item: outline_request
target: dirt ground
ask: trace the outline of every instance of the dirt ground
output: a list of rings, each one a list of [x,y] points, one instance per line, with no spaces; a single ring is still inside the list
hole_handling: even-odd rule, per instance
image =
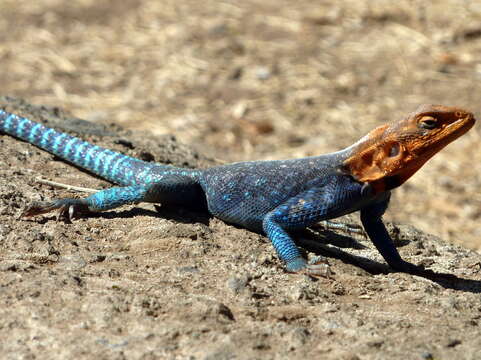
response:
[[[439,153],[404,186],[396,190],[386,220],[413,225],[427,233],[402,225],[392,228],[403,257],[438,272],[419,277],[390,273],[366,239],[353,234],[320,233],[323,245],[314,244],[307,233],[303,246],[329,256],[335,279],[316,280],[284,273],[266,238],[198,214],[140,206],[128,208],[65,225],[49,217],[22,220],[15,217],[29,200],[73,195],[35,182],[37,176],[74,185],[98,188],[109,185],[9,136],[0,136],[0,227],[1,285],[0,352],[11,358],[173,358],[218,359],[241,358],[412,359],[481,358],[478,322],[481,316],[479,263],[481,202],[480,133],[479,126]],[[480,116],[481,97],[481,2],[453,0],[431,2],[378,0],[306,1],[130,0],[119,1],[3,0],[0,5],[0,94],[27,99],[29,103],[1,98],[4,106],[106,146],[147,159],[193,167],[221,161],[291,158],[334,151],[349,145],[377,125],[406,115],[424,102],[463,106]]]

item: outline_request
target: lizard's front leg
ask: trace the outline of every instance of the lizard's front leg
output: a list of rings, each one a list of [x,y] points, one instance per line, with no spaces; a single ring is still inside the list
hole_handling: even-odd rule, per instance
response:
[[[306,271],[310,275],[324,275],[326,268],[325,264],[308,264],[301,255],[292,238],[289,234],[289,230],[304,228],[320,221],[337,217],[356,210],[363,199],[362,186],[349,177],[333,175],[325,178],[323,183],[301,193],[290,199],[267,214],[263,221],[263,229],[271,241],[279,256],[285,262],[286,270],[290,272]]]
[[[264,230],[268,236],[277,252],[280,258],[284,261],[286,270],[289,272],[300,272],[305,271],[308,275],[323,276],[328,277],[330,273],[327,262],[321,261],[314,263],[308,263],[302,256],[292,238],[285,229],[286,225],[282,221],[278,215],[273,214],[269,214],[265,219],[263,224]]]
[[[419,273],[422,269],[422,268],[403,260],[399,254],[390,237],[382,220],[382,216],[387,208],[390,196],[389,192],[384,200],[376,202],[362,208],[361,211],[361,221],[367,234],[377,249],[390,267],[397,271],[409,273]]]

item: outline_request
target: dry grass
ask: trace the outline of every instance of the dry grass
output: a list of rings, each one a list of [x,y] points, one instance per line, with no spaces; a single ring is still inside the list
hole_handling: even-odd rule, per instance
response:
[[[376,125],[404,115],[423,103],[456,104],[477,112],[481,101],[481,2],[446,0],[430,3],[419,1],[357,0],[320,2],[273,0],[258,1],[130,0],[119,1],[3,0],[0,18],[0,50],[2,94],[23,97],[34,103],[61,106],[88,120],[119,123],[126,127],[145,129],[157,134],[174,133],[184,142],[192,144],[217,157],[232,160],[305,156],[336,150],[351,143]],[[475,129],[437,156],[408,183],[397,191],[388,218],[412,223],[425,230],[476,249],[481,249],[480,231],[477,224],[481,216],[481,173],[479,148],[480,132]]]

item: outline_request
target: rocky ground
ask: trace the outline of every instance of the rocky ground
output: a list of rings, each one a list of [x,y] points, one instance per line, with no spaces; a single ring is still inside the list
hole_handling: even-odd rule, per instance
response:
[[[334,279],[312,279],[284,273],[266,238],[198,214],[146,205],[128,207],[69,224],[58,223],[51,215],[25,220],[16,217],[31,200],[80,194],[36,182],[38,176],[72,185],[101,188],[109,185],[25,143],[0,134],[0,309],[0,353],[13,358],[242,358],[411,359],[480,358],[479,329],[481,182],[480,125],[442,151],[394,193],[386,219],[399,225],[389,227],[404,257],[435,272],[419,277],[390,273],[364,236],[320,231],[297,235],[305,249],[328,256]],[[401,0],[290,1],[286,0],[122,0],[2,0],[0,7],[0,96],[0,105],[111,148],[149,160],[194,167],[229,161],[300,157],[329,152],[348,146],[374,127],[403,117],[424,102],[463,106],[481,117],[481,2],[460,0],[419,1]]]
[[[403,257],[428,269],[420,276],[392,273],[368,240],[360,235],[336,233],[322,229],[299,234],[298,241],[310,252],[327,256],[333,274],[331,278],[313,279],[305,276],[285,273],[266,237],[224,223],[208,216],[176,209],[155,208],[151,205],[128,206],[67,224],[56,221],[54,214],[25,219],[18,217],[23,207],[36,200],[83,195],[40,183],[38,177],[90,188],[105,188],[108,184],[24,142],[2,134],[0,141],[0,351],[5,359],[55,359],[78,358],[113,359],[387,359],[479,359],[481,355],[480,323],[481,319],[481,278],[479,254],[454,245],[405,225],[389,225],[390,231]],[[143,158],[185,166],[209,166],[213,161],[182,145],[174,137],[158,137],[113,126],[96,125],[80,120],[57,108],[30,105],[18,99],[0,98],[0,107],[81,137],[100,145]]]

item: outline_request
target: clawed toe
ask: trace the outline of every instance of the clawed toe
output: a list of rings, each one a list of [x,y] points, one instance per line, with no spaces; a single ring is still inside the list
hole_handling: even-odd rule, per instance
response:
[[[301,257],[296,258],[292,260],[288,263],[286,267],[289,272],[303,274],[314,277],[320,277],[331,278],[332,274],[331,270],[327,261],[324,257],[320,256],[315,256],[306,264],[306,260]]]
[[[42,214],[47,213],[54,210],[54,209],[59,208],[52,202],[35,202],[31,204],[31,205],[24,209],[20,216],[21,217],[29,217]]]
[[[318,265],[308,265],[305,271],[307,275],[315,277],[319,277],[332,278],[332,272],[328,264],[320,264]]]
[[[74,205],[64,205],[59,208],[56,216],[56,220],[57,222],[62,221],[69,224],[71,223],[73,219],[78,218],[77,214],[78,215],[79,215],[75,210],[75,209]]]
[[[88,207],[82,204],[66,204],[62,206],[59,209],[57,216],[57,221],[63,221],[66,223],[70,223],[73,221],[72,220],[80,218],[83,215],[89,212]]]
[[[316,256],[310,260],[305,270],[306,274],[310,276],[332,278],[332,272],[327,261],[328,260],[321,256]]]
[[[72,220],[78,218],[84,213],[88,212],[88,207],[79,200],[73,199],[67,199],[63,200],[60,200],[48,202],[35,202],[30,206],[25,209],[19,217],[29,217],[46,213],[56,210],[58,210],[56,218],[57,221],[63,221],[70,224]]]

